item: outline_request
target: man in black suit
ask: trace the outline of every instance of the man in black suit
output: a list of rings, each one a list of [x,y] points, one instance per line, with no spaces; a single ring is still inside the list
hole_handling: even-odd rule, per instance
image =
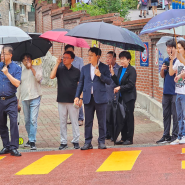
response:
[[[105,84],[111,85],[111,81],[109,67],[99,61],[101,54],[101,50],[98,48],[92,47],[94,48],[90,48],[88,53],[89,57],[89,62],[90,64],[83,66],[81,70],[81,74],[78,87],[76,93],[74,102],[77,106],[79,103],[79,98],[83,90],[83,100],[85,112],[85,143],[81,150],[85,150],[92,149],[93,147],[91,143],[93,137],[92,134],[92,129],[94,116],[94,112],[96,109],[96,112],[98,120],[99,129],[98,148],[101,149],[106,149],[105,143],[106,129],[106,108],[108,100],[107,95],[106,88]]]

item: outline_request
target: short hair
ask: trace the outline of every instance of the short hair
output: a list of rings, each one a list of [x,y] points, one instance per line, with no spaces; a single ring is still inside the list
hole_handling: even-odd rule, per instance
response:
[[[168,40],[166,43],[167,48],[168,47],[172,47],[176,48],[176,44],[175,39],[170,39],[172,40]]]
[[[69,54],[73,60],[75,58],[75,54],[71,51],[65,51],[64,54]]]
[[[74,51],[74,46],[67,44],[65,47],[65,51],[69,48],[73,48]]]
[[[122,51],[119,55],[119,59],[121,59],[123,57],[127,58],[128,61],[130,59],[131,61],[131,56],[130,52],[126,51]]]
[[[21,62],[24,58],[25,57],[30,58],[32,61],[32,55],[28,53],[26,53],[21,56]]]
[[[112,51],[110,51],[106,54],[110,54],[114,57],[112,58],[116,58],[116,53]]]
[[[13,47],[10,45],[4,45],[1,51],[2,52],[5,48],[8,49],[8,52],[13,55]]]
[[[91,51],[91,52],[96,54],[97,57],[98,55],[101,56],[101,49],[94,47],[92,47],[88,50],[90,51]]]
[[[177,42],[177,43],[181,45],[184,49],[185,51],[185,41],[181,40]]]

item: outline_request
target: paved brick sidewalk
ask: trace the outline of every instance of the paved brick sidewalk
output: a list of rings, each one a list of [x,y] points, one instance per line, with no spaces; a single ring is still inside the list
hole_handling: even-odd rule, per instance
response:
[[[57,88],[43,86],[42,88],[43,92],[39,114],[38,121],[37,143],[36,141],[37,148],[58,148],[60,144],[60,128],[59,123],[58,108],[56,100],[57,92]],[[163,131],[163,129],[156,123],[150,120],[151,119],[142,113],[137,111],[135,113],[135,127],[134,144],[154,144],[156,140],[160,139],[162,135]],[[27,143],[27,135],[24,123],[23,111],[21,111],[21,117],[19,129],[20,135],[20,137],[23,137],[25,143],[26,141]],[[97,146],[98,130],[97,118],[95,118],[93,128],[93,135],[94,137],[92,142],[93,146]],[[73,146],[70,141],[72,140],[72,125],[68,125],[68,146],[71,147]],[[84,142],[84,126],[80,126],[80,146],[82,146]],[[109,146],[113,146],[113,142],[109,141],[106,141],[106,145]],[[20,149],[21,149],[25,148],[21,144]],[[2,147],[2,143],[1,145],[0,147]]]

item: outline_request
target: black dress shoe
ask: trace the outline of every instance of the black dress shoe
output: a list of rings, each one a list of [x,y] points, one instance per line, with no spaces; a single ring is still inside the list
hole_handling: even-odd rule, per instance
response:
[[[4,148],[0,151],[0,155],[6,154],[11,152],[10,151],[8,148]]]
[[[63,150],[67,148],[68,148],[67,144],[61,144],[59,148],[59,150]]]
[[[124,141],[120,140],[121,141],[118,141],[114,144],[118,145],[122,145]]]
[[[80,148],[79,143],[73,143],[75,149],[79,149]]]
[[[11,155],[14,156],[22,156],[21,153],[18,152],[17,149],[12,149],[14,150],[10,150]]]
[[[83,148],[82,146],[81,149],[82,150],[94,149],[93,148],[93,147],[91,143],[89,144],[84,144]]]
[[[98,149],[107,149],[105,145],[106,144],[100,143],[98,145]]]
[[[134,143],[128,140],[127,139],[124,143],[123,141],[123,145],[130,145]]]

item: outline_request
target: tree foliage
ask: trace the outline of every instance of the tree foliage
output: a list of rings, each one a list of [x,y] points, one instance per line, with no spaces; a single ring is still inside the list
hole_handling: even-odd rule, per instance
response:
[[[139,0],[92,0],[92,3],[88,5],[84,3],[77,3],[74,8],[71,8],[72,11],[75,11],[86,10],[86,12],[92,16],[101,15],[109,13],[119,13],[121,17],[122,17],[126,18],[129,12],[129,9],[135,9],[137,5],[138,1]]]

